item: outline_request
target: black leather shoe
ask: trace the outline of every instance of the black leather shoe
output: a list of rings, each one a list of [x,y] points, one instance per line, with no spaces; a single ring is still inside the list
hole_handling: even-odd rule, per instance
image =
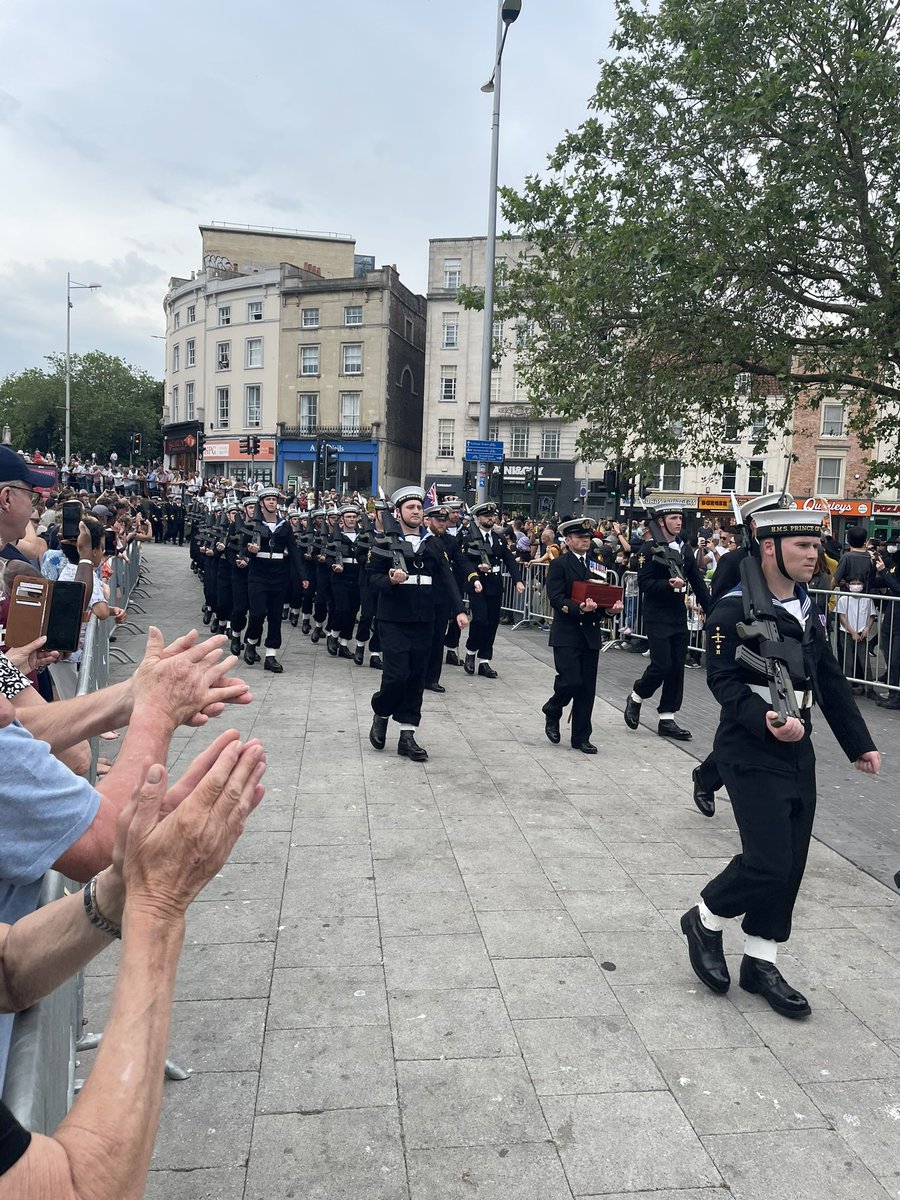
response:
[[[416,743],[413,731],[405,730],[400,733],[397,751],[398,755],[408,757],[411,761],[420,762],[426,761],[428,757],[427,751]]]
[[[282,622],[286,621],[289,616],[289,606],[283,606],[282,611]]]
[[[659,736],[666,737],[676,740],[688,741],[692,739],[692,734],[687,730],[677,725],[674,720],[666,719],[659,722],[657,731]]]
[[[457,667],[461,665],[459,656],[456,650],[448,649],[445,655],[445,661],[446,665]]]
[[[288,618],[289,622],[292,626],[296,628],[299,623],[299,613],[291,611]]]
[[[242,649],[242,644],[239,636],[231,639],[230,649],[232,654],[238,657],[240,657]]]
[[[353,659],[354,656],[347,646],[339,645],[338,652],[338,657],[344,659]]]
[[[332,635],[326,635],[326,649],[330,656],[337,656],[339,648],[338,639]]]
[[[260,661],[260,657],[256,651],[256,648],[251,643],[247,642],[244,648],[244,660],[248,665],[252,665]]]
[[[691,965],[696,975],[707,987],[718,993],[725,993],[728,989],[731,981],[723,949],[721,932],[707,930],[702,923],[697,905],[683,915],[680,922],[681,928],[687,940]]]
[[[700,812],[707,817],[713,817],[715,813],[715,795],[714,791],[704,788],[701,783],[699,773],[701,768],[697,767],[692,771],[693,791],[693,801]]]
[[[580,743],[572,743],[572,748],[580,751],[586,754],[598,754],[598,747],[588,741]]]
[[[624,716],[625,722],[628,727],[633,730],[638,729],[640,721],[641,704],[634,701],[630,693],[625,702]]]
[[[475,667],[476,657],[474,653],[472,654],[466,653],[463,665],[464,671],[470,675],[475,675]]]
[[[439,683],[425,684],[425,689],[440,694],[446,693],[446,688]]]
[[[212,610],[204,609],[202,619],[204,625],[209,625],[212,619]]]
[[[322,635],[322,631],[320,627],[316,626],[311,633],[310,640],[312,643],[316,643],[320,640]]]
[[[311,627],[311,623],[308,618],[304,618],[301,627],[301,633],[305,635],[309,635]]]
[[[875,700],[877,706],[885,709],[892,710],[900,709],[900,697],[895,693],[891,693],[886,697]]]
[[[484,677],[494,679],[498,677],[498,673],[487,663],[482,663],[478,666],[477,675]]]
[[[210,633],[214,635],[220,633],[220,627],[219,622],[217,617],[213,616],[210,623]]]
[[[355,664],[359,666],[363,665],[365,653],[365,643],[359,643],[356,648],[355,652],[353,656]]]
[[[373,653],[370,658],[369,663],[370,668],[379,670],[383,670],[383,663],[381,655]]]
[[[373,747],[379,750],[383,750],[385,746],[388,723],[389,718],[375,715],[369,732],[369,740]]]
[[[548,739],[554,744],[559,744],[561,739],[560,728],[560,718],[551,716],[545,713],[545,733]]]
[[[775,964],[744,954],[741,965],[739,978],[740,986],[748,992],[761,995],[776,1012],[790,1018],[802,1018],[810,1015],[811,1009],[807,999],[787,983]]]
[[[278,661],[276,657],[271,655],[265,655],[264,670],[276,673],[283,673],[284,669],[282,664]]]

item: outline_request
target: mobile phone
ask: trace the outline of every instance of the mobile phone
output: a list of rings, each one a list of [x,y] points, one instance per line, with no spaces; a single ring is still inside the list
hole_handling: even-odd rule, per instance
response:
[[[117,553],[117,536],[115,531],[111,529],[105,530],[104,553],[107,555],[113,555]]]
[[[67,501],[62,504],[62,538],[68,540],[78,539],[79,527],[82,515],[82,505],[76,501]]]

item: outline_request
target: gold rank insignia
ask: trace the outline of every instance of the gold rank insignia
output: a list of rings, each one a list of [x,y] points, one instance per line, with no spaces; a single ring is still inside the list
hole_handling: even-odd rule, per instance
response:
[[[721,656],[721,645],[726,639],[725,635],[722,634],[720,626],[717,625],[715,632],[710,639],[715,645],[715,656]]]
[[[642,553],[638,559],[639,566],[642,568],[646,560],[646,556]]]

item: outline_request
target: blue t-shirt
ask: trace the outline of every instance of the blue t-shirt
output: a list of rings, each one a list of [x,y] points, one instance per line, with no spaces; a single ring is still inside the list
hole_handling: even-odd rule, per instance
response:
[[[88,782],[76,775],[52,755],[47,744],[37,740],[17,722],[0,729],[0,760],[4,765],[0,789],[0,922],[11,924],[36,909],[44,872],[90,828],[99,808],[100,796]],[[4,1076],[13,1015],[0,1015],[0,1087]]]

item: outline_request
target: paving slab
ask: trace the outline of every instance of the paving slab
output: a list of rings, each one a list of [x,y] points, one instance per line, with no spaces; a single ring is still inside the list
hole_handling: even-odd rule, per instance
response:
[[[571,1193],[555,1147],[550,1143],[486,1147],[412,1150],[407,1154],[411,1200],[468,1200],[475,1195],[480,1200],[571,1200]]]
[[[394,1051],[396,1059],[485,1058],[518,1055],[519,1046],[500,991],[495,988],[474,988],[445,991],[427,990],[393,990],[389,996]]]

